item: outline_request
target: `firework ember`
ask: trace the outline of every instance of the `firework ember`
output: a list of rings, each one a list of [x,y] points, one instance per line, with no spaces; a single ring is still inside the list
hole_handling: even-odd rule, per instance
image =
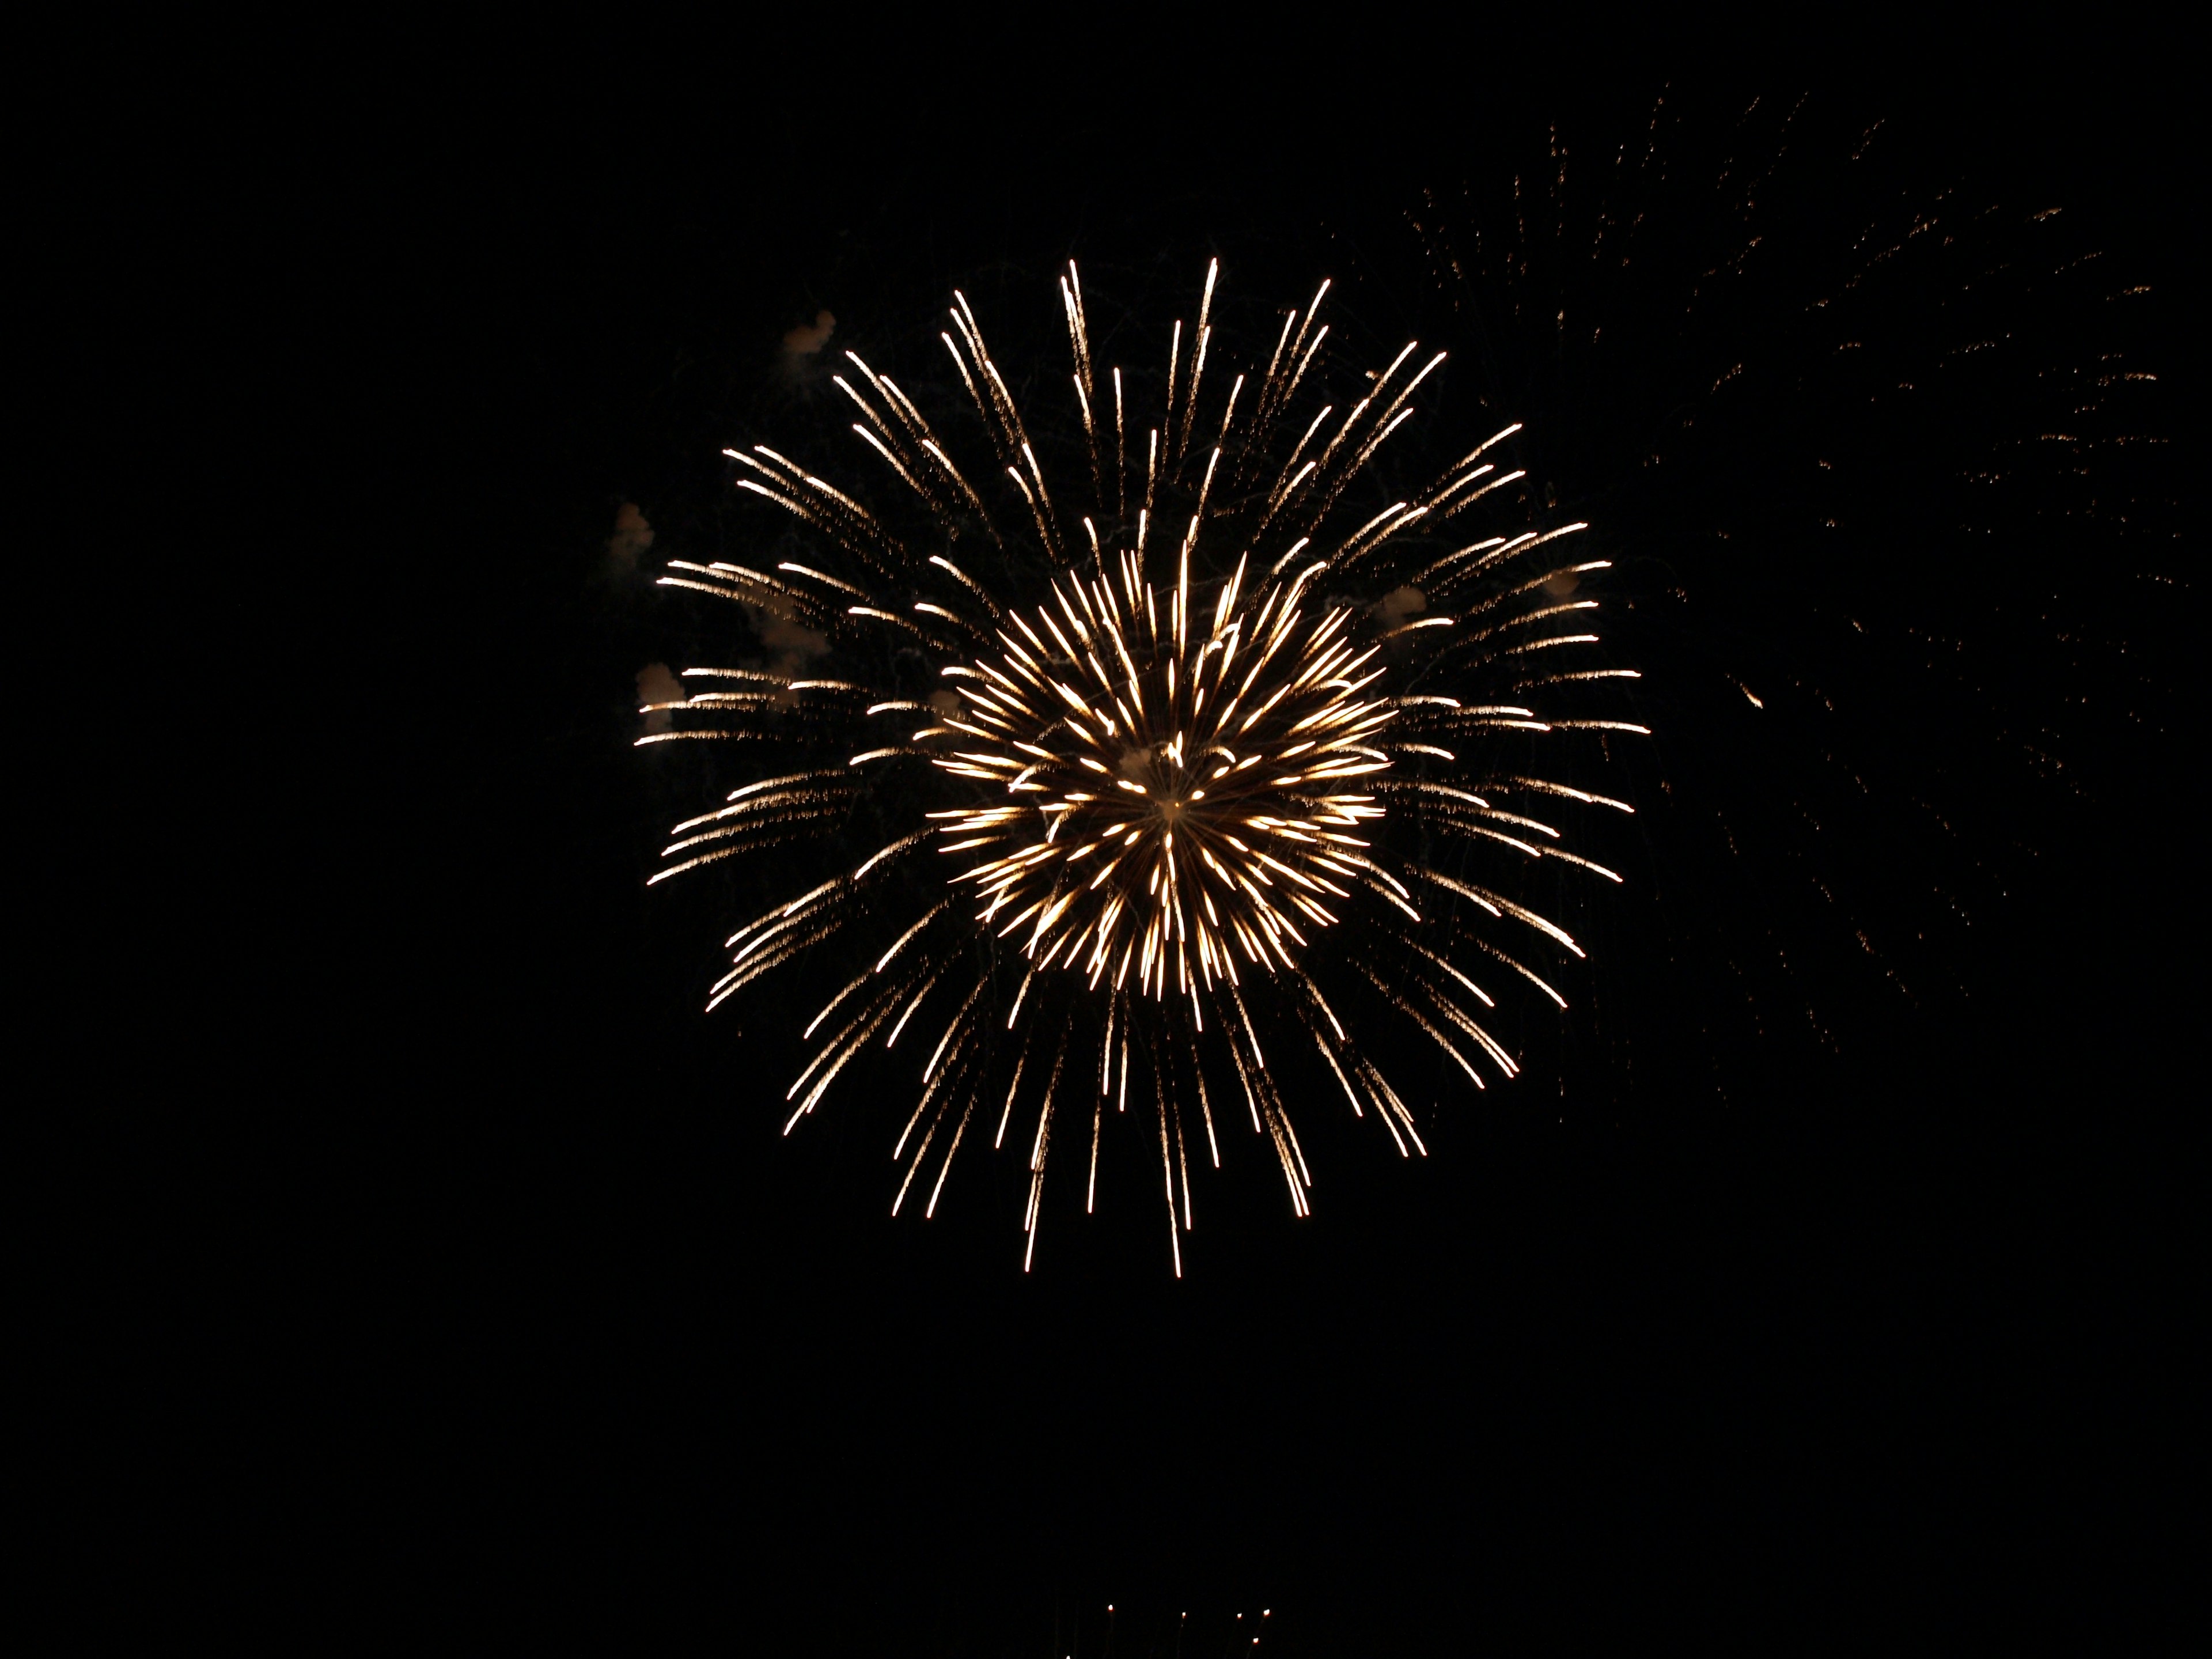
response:
[[[878,507],[765,446],[732,451],[739,487],[793,514],[820,549],[770,568],[674,561],[663,583],[726,597],[830,653],[818,671],[689,668],[689,696],[647,707],[678,723],[639,741],[736,740],[787,761],[678,829],[654,881],[773,845],[786,861],[877,823],[897,832],[739,927],[710,1008],[787,964],[848,963],[805,1036],[821,1042],[789,1089],[788,1133],[878,1042],[890,1048],[921,1018],[919,1097],[896,1143],[897,1212],[922,1186],[933,1214],[955,1152],[981,1116],[1000,1148],[1018,1115],[1030,1172],[1025,1265],[1034,1252],[1049,1154],[1072,1126],[1086,1153],[1085,1209],[1096,1207],[1101,1140],[1135,1095],[1158,1158],[1175,1272],[1193,1218],[1188,1135],[1218,1167],[1224,1103],[1272,1146],[1296,1213],[1306,1213],[1313,1176],[1267,1057],[1286,1042],[1320,1054],[1355,1115],[1378,1117],[1402,1154],[1425,1152],[1415,1112],[1378,1063],[1410,1036],[1475,1086],[1516,1073],[1512,1050],[1483,1022],[1497,1001],[1481,980],[1501,970],[1565,1007],[1533,952],[1583,953],[1560,925],[1510,896],[1516,871],[1556,860],[1617,883],[1535,812],[1629,808],[1536,765],[1534,740],[1645,727],[1537,705],[1594,695],[1633,672],[1565,660],[1596,645],[1581,583],[1608,562],[1571,556],[1583,523],[1474,535],[1454,522],[1486,497],[1529,510],[1499,431],[1415,495],[1372,511],[1379,451],[1413,416],[1413,393],[1444,361],[1407,346],[1342,411],[1300,396],[1328,379],[1316,299],[1283,319],[1263,371],[1230,374],[1211,319],[1218,266],[1209,268],[1194,328],[1175,324],[1156,421],[1139,418],[1136,374],[1095,371],[1079,276],[1072,263],[1059,285],[1073,360],[1072,412],[1048,470],[963,295],[942,337],[966,397],[932,427],[918,401],[851,352],[836,384],[863,416],[852,428],[896,483]],[[989,464],[956,462],[954,423]]]

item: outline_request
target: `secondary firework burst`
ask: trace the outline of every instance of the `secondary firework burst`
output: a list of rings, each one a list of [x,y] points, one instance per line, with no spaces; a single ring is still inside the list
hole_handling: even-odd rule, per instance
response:
[[[1059,431],[1034,436],[962,295],[940,338],[958,374],[934,426],[918,398],[852,353],[836,383],[861,416],[851,429],[890,483],[875,505],[768,446],[729,450],[738,487],[793,515],[807,551],[769,568],[677,560],[662,581],[738,602],[757,623],[806,631],[827,655],[810,668],[691,667],[684,701],[651,706],[676,723],[640,742],[727,741],[777,758],[714,811],[678,824],[654,881],[774,846],[781,867],[854,846],[735,931],[712,1008],[781,969],[848,964],[805,1035],[819,1044],[788,1088],[787,1134],[871,1054],[923,1023],[893,1212],[921,1190],[933,1215],[957,1149],[973,1134],[1026,1153],[1025,1267],[1033,1257],[1051,1155],[1076,1130],[1091,1210],[1109,1125],[1136,1115],[1158,1160],[1175,1272],[1193,1215],[1192,1155],[1221,1164],[1224,1113],[1245,1121],[1273,1156],[1296,1213],[1308,1212],[1312,1173],[1269,1055],[1317,1052],[1354,1116],[1378,1120],[1402,1155],[1425,1154],[1417,1113],[1388,1074],[1436,1055],[1474,1089],[1518,1068],[1492,1024],[1498,974],[1565,1007],[1543,957],[1582,951],[1561,925],[1513,895],[1540,866],[1618,881],[1538,813],[1632,810],[1559,774],[1595,759],[1572,734],[1646,728],[1566,707],[1634,671],[1591,665],[1593,599],[1571,596],[1608,561],[1573,556],[1586,525],[1523,522],[1476,535],[1462,514],[1532,509],[1504,428],[1413,495],[1375,510],[1385,444],[1416,415],[1415,394],[1445,360],[1408,344],[1342,409],[1325,397],[1328,286],[1282,319],[1263,366],[1224,369],[1212,313],[1218,266],[1209,267],[1194,326],[1172,328],[1164,380],[1095,365],[1079,274],[1072,263],[1058,284],[1073,359],[1068,415]]]

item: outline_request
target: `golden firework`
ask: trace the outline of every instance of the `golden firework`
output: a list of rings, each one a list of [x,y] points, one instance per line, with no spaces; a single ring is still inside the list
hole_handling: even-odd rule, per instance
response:
[[[1218,264],[1209,267],[1194,329],[1173,328],[1162,415],[1136,445],[1122,368],[1095,379],[1079,276],[1073,263],[1059,283],[1073,357],[1078,514],[1057,503],[1037,449],[963,295],[942,338],[995,459],[999,514],[901,386],[849,352],[855,433],[894,474],[914,532],[768,447],[725,452],[744,469],[737,486],[776,503],[828,543],[812,563],[672,562],[664,584],[717,594],[838,654],[839,678],[760,668],[690,668],[697,693],[647,710],[687,722],[639,740],[739,739],[786,746],[802,764],[738,788],[719,810],[679,823],[655,880],[852,819],[861,801],[908,825],[896,839],[739,927],[708,1006],[843,935],[877,930],[866,962],[805,1029],[829,1034],[789,1088],[787,1133],[879,1036],[891,1047],[933,996],[951,1006],[893,1156],[904,1165],[895,1214],[935,1152],[930,1214],[976,1108],[998,1102],[998,1146],[1019,1103],[1036,1112],[1024,1228],[1033,1251],[1054,1124],[1090,1097],[1088,1208],[1095,1207],[1103,1126],[1127,1111],[1133,1060],[1151,1083],[1174,1265],[1193,1221],[1185,1126],[1194,1105],[1214,1165],[1221,1160],[1208,1081],[1224,1054],[1255,1130],[1271,1142],[1298,1214],[1312,1177],[1265,1052],[1285,1031],[1311,1041],[1356,1115],[1379,1116],[1402,1152],[1424,1151],[1413,1111],[1333,1006],[1322,976],[1374,996],[1483,1087],[1480,1060],[1509,1078],[1517,1063],[1476,1012],[1496,1004],[1468,969],[1477,954],[1560,994],[1480,924],[1507,921],[1580,956],[1566,931],[1462,866],[1446,871],[1385,841],[1392,825],[1620,878],[1559,845],[1557,828],[1493,799],[1520,793],[1630,811],[1625,803],[1497,763],[1504,734],[1645,728],[1628,721],[1539,716],[1530,703],[1475,695],[1493,684],[1512,696],[1635,676],[1625,669],[1548,670],[1548,653],[1595,644],[1576,587],[1607,560],[1556,562],[1550,545],[1588,529],[1577,522],[1455,544],[1446,525],[1522,474],[1486,459],[1517,426],[1485,441],[1421,492],[1338,530],[1341,499],[1413,412],[1408,402],[1443,356],[1408,374],[1409,343],[1338,422],[1328,404],[1301,428],[1289,413],[1328,336],[1311,306],[1288,314],[1249,400],[1240,373],[1204,421]]]

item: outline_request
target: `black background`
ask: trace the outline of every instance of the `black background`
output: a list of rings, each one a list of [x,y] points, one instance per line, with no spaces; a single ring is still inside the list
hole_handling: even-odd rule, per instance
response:
[[[319,564],[289,673],[338,689],[301,814],[293,935],[336,972],[242,1066],[258,1104],[187,1139],[202,1201],[134,1266],[149,1316],[219,1383],[140,1407],[125,1530],[169,1571],[117,1577],[166,1611],[213,1606],[305,1631],[465,1630],[482,1640],[547,1618],[655,1645],[708,1639],[789,1651],[1096,1652],[1124,1650],[1225,1653],[1263,1607],[1269,1646],[1302,1652],[1423,1651],[1611,1625],[1651,1634],[1736,1630],[1803,1647],[1879,1632],[2136,1618],[2185,1571],[2186,1541],[2161,1506],[2185,1333],[2194,1087],[2168,1075],[2191,1018],[2181,814],[2196,766],[2167,695],[2179,622],[2117,580],[2085,604],[2111,649],[2080,689],[2136,715],[2077,728],[2080,789],[1962,782],[1983,808],[1972,925],[1930,946],[1936,994],[1886,1004],[1811,967],[1809,997],[1847,1010],[1830,1044],[1626,1020],[1635,1041],[1555,1063],[1442,1127],[1429,1159],[1341,1158],[1306,1223],[1231,1192],[1261,1181],[1232,1160],[1179,1283],[1145,1224],[1053,1216],[1027,1277],[1008,1194],[979,1179],[927,1224],[884,1216],[881,1121],[861,1101],[779,1139],[780,1014],[700,1016],[720,920],[642,878],[701,779],[632,749],[631,675],[708,637],[711,623],[611,574],[602,546],[622,501],[644,505],[665,556],[714,533],[718,447],[817,416],[777,368],[778,337],[827,307],[846,339],[907,325],[978,269],[1012,286],[1091,252],[1163,295],[1216,253],[1256,292],[1365,258],[1372,332],[1398,328],[1385,257],[1342,247],[1512,136],[1633,115],[1666,76],[1481,66],[1445,92],[1398,93],[1386,64],[1221,78],[1217,40],[1182,81],[1124,44],[1127,108],[1039,62],[1011,76],[953,52],[841,76],[832,24],[799,46],[609,42],[550,67],[471,42],[455,64],[409,60],[366,97],[337,52],[308,57],[348,90],[339,138],[280,166],[263,131],[225,214],[299,225],[243,283],[267,298],[272,401],[307,360],[331,388],[267,450],[304,474],[295,552]],[[1926,179],[2064,203],[2161,293],[2181,271],[2182,115],[2130,63],[1820,93],[1898,121]],[[1632,911],[1607,996],[1703,1006]],[[2144,358],[2170,377],[2193,361],[2152,331]],[[2048,672],[2036,648],[1997,645],[1996,667]]]

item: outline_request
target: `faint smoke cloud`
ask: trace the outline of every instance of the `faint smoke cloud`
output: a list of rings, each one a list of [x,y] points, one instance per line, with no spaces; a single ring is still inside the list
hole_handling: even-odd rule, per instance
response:
[[[651,734],[670,730],[672,715],[667,708],[654,706],[686,702],[686,693],[681,682],[665,663],[653,663],[636,672],[635,684],[645,732]]]
[[[768,667],[776,673],[797,676],[806,672],[814,660],[830,649],[827,637],[796,621],[784,605],[771,604],[749,605],[745,607],[756,631],[769,654]]]
[[[815,356],[823,349],[834,331],[836,324],[835,317],[827,309],[817,311],[813,325],[796,326],[786,332],[782,339],[782,348],[787,364],[795,368],[797,358]]]
[[[1425,609],[1425,596],[1419,588],[1404,585],[1386,594],[1377,606],[1387,626],[1396,626],[1410,617],[1417,616]]]
[[[636,503],[625,502],[618,509],[613,533],[605,544],[609,557],[626,569],[635,569],[641,556],[651,549],[654,539],[653,528]]]
[[[804,625],[796,617],[791,602],[786,596],[737,581],[732,584],[741,589],[740,604],[765,652],[764,660],[749,660],[744,665],[794,678],[805,678],[817,659],[830,651],[830,642],[824,635]],[[795,695],[787,693],[778,697],[778,702],[788,707],[797,702]]]

